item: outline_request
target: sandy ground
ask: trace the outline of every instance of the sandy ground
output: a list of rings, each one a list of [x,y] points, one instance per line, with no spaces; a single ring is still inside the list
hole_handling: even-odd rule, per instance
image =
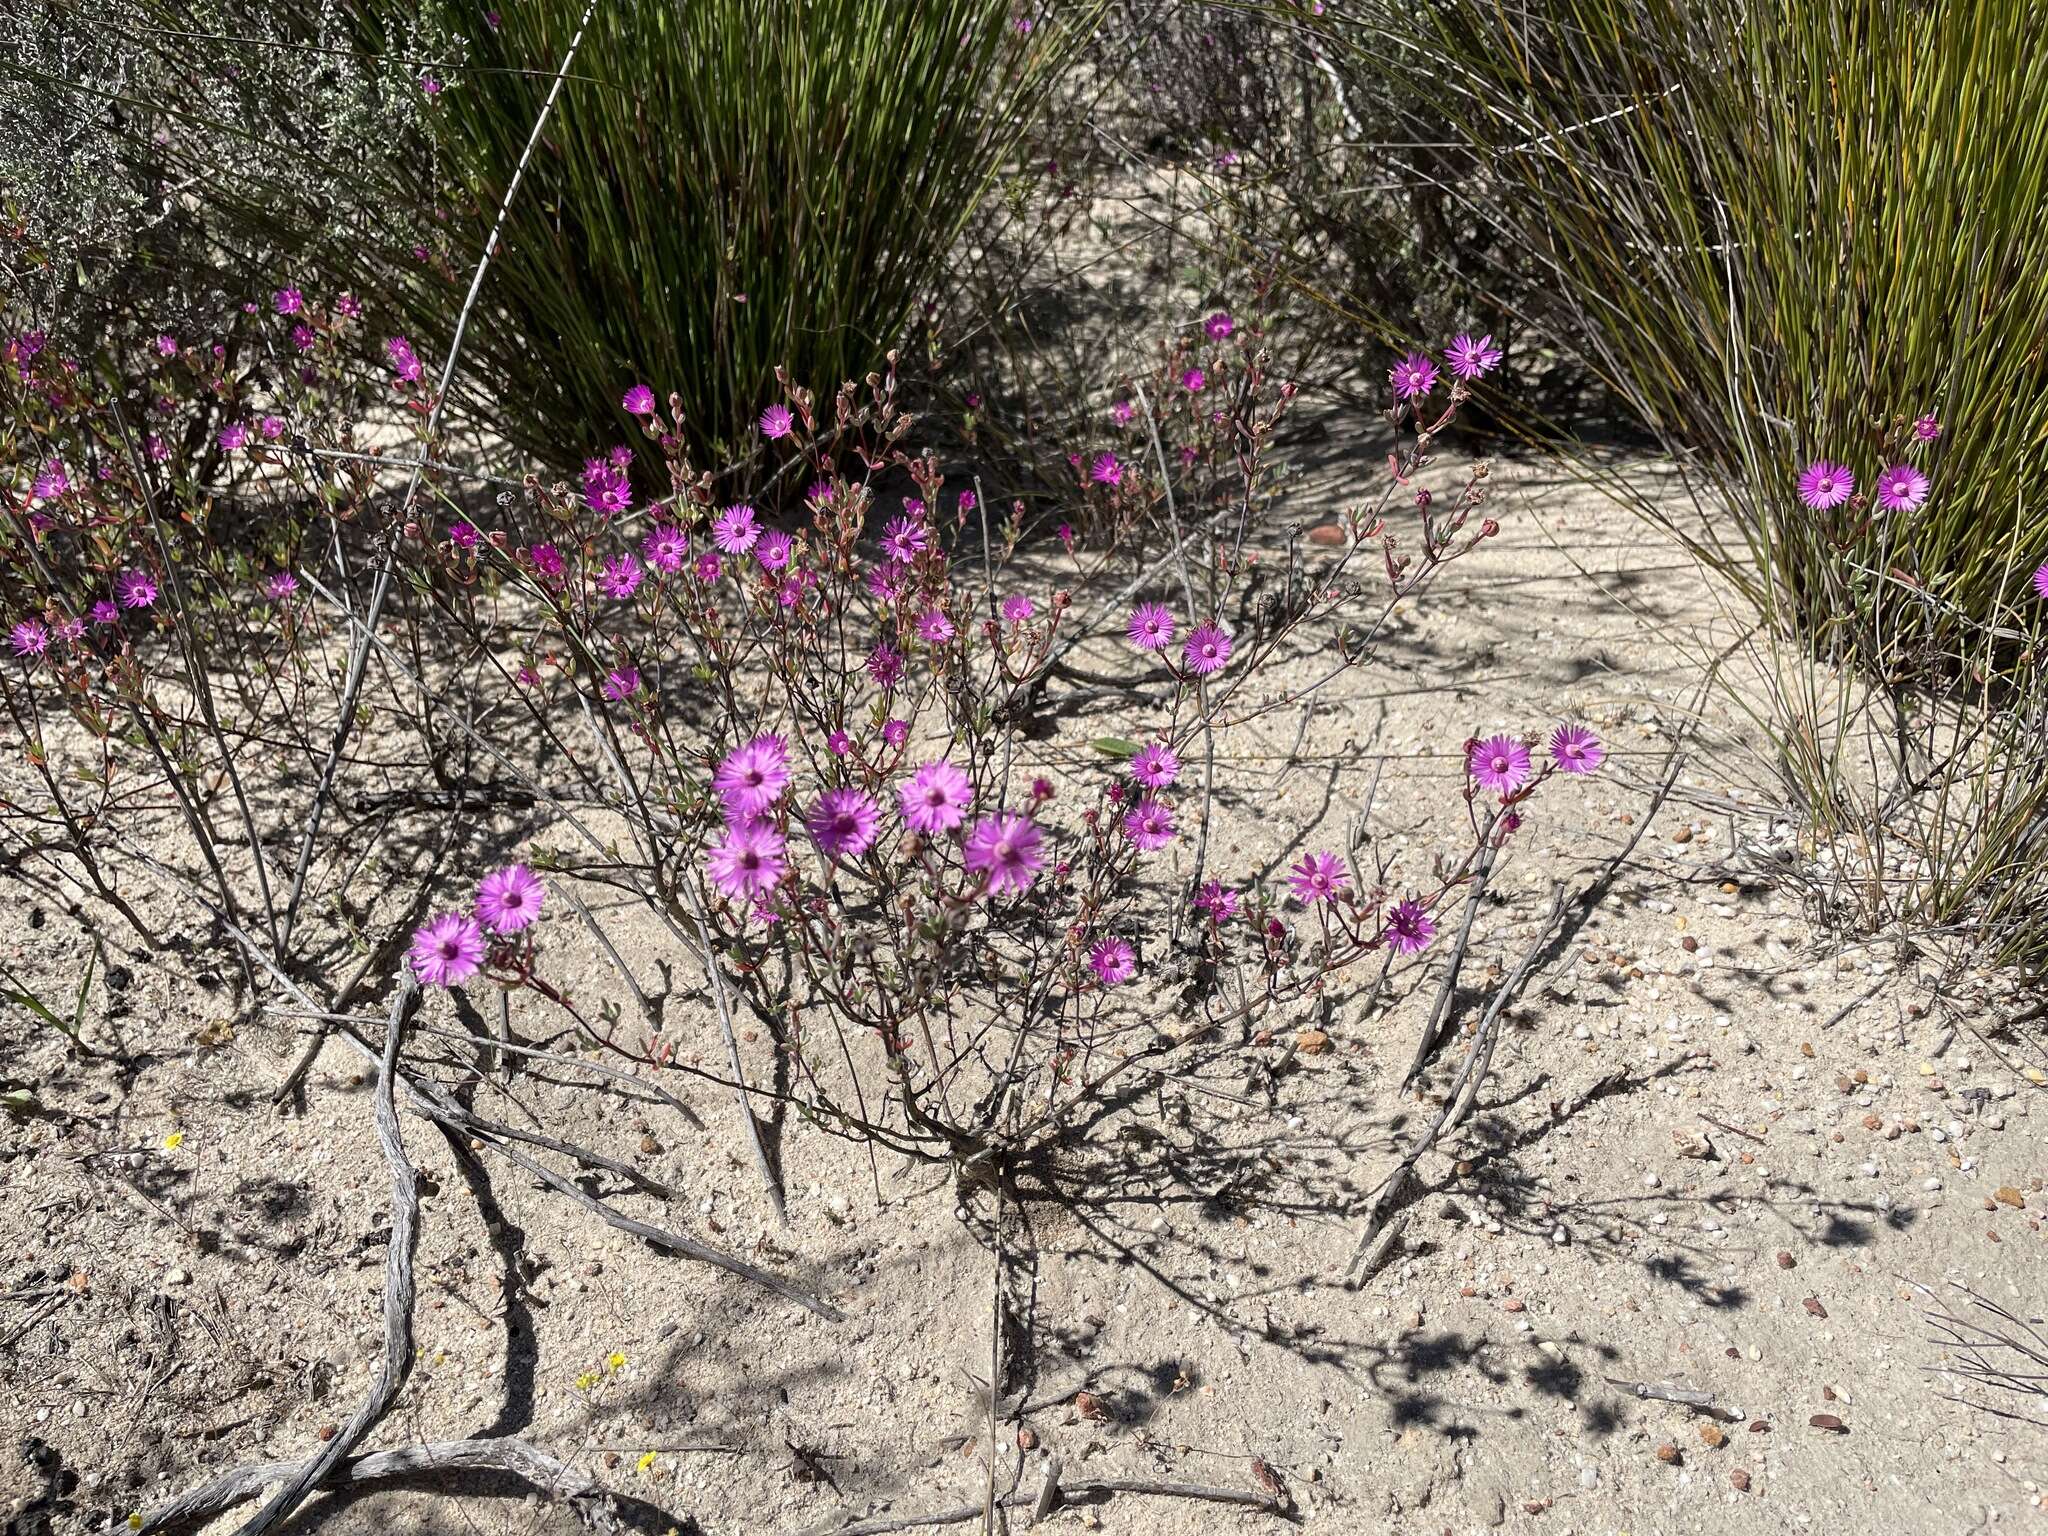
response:
[[[1370,1194],[1439,1101],[1446,1071],[1399,1095],[1444,947],[1397,977],[1394,1005],[1366,1018],[1358,989],[1271,1025],[1271,1041],[1192,1050],[1006,1207],[1000,1281],[986,1195],[964,1209],[951,1180],[778,1123],[790,1222],[778,1227],[754,1177],[729,1098],[683,1089],[708,1130],[662,1110],[636,1116],[528,1072],[495,1101],[674,1184],[677,1200],[622,1202],[790,1276],[851,1314],[839,1324],[613,1233],[497,1162],[479,1182],[420,1121],[404,1129],[425,1186],[417,1371],[373,1443],[518,1432],[604,1479],[643,1529],[792,1534],[978,1505],[987,1475],[992,1292],[1005,1295],[998,1485],[1121,1478],[1254,1490],[1261,1462],[1310,1532],[1962,1532],[2040,1519],[2043,1431],[1949,1402],[1907,1280],[1961,1279],[2023,1313],[2048,1301],[2041,1228],[2044,1117],[2024,1059],[1975,1035],[1894,950],[1835,951],[1807,925],[1798,890],[1725,866],[1739,842],[1768,836],[1737,711],[1710,697],[1693,758],[1634,857],[1517,1003],[1477,1117],[1421,1166],[1398,1247],[1360,1284],[1344,1280]],[[15,1533],[93,1529],[238,1461],[303,1456],[361,1400],[377,1346],[388,1189],[361,1061],[330,1044],[297,1103],[268,1102],[301,1039],[280,1024],[238,1020],[206,952],[161,967],[116,946],[86,1036],[129,1057],[79,1059],[15,1008],[0,1023],[7,1074],[35,1084],[46,1114],[0,1122],[0,1480]],[[1579,885],[1631,836],[1696,692],[1719,609],[1685,557],[1598,497],[1510,465],[1496,509],[1506,531],[1402,619],[1378,669],[1348,675],[1303,731],[1291,713],[1222,760],[1216,847],[1237,872],[1277,871],[1314,827],[1334,841],[1378,766],[1377,820],[1422,852],[1457,835],[1458,745],[1468,734],[1584,717],[1614,744],[1615,771],[1545,798],[1478,919],[1471,975],[1517,960],[1557,878]],[[500,1480],[446,1481],[313,1500],[296,1528],[337,1532],[563,1531],[574,1517]],[[1189,1499],[1125,1494],[1051,1514],[1041,1528],[1163,1535],[1284,1529],[1279,1517]],[[63,913],[21,909],[0,946],[12,970],[65,996],[89,943]],[[577,929],[555,929],[585,995],[619,990]],[[1672,1381],[1712,1395],[1717,1416],[1634,1395],[1615,1381]],[[1085,716],[1044,747],[1053,770],[1088,771]],[[52,1496],[18,1448],[31,1436],[54,1480]],[[654,974],[653,938],[626,958]],[[422,1020],[457,1024],[445,997]]]

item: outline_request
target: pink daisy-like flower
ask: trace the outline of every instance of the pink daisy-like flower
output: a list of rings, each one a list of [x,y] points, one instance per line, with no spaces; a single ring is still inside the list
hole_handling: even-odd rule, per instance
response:
[[[420,380],[423,370],[422,365],[407,338],[403,336],[395,336],[386,341],[386,351],[395,374],[401,381],[409,383]]]
[[[1029,597],[1023,594],[1012,594],[1003,600],[1001,607],[1002,618],[1010,624],[1021,624],[1035,615],[1035,605]]]
[[[1157,603],[1140,604],[1132,610],[1127,623],[1127,635],[1132,645],[1141,651],[1152,652],[1161,650],[1172,642],[1177,627],[1175,618],[1165,606]]]
[[[898,517],[892,521],[880,542],[884,552],[892,561],[909,562],[917,558],[928,546],[930,535],[923,523],[911,517]]]
[[[1041,830],[1027,816],[1015,813],[1003,813],[980,820],[968,833],[962,859],[968,871],[984,876],[989,894],[1027,890],[1043,866]]]
[[[715,887],[731,899],[764,897],[782,878],[786,869],[784,836],[771,825],[760,821],[729,827],[725,840],[707,854],[706,869]]]
[[[267,440],[275,441],[283,435],[286,425],[283,419],[274,415],[267,415],[260,419],[259,429],[262,436]]]
[[[622,514],[630,508],[631,492],[629,478],[624,469],[601,460],[587,462],[582,478],[584,500],[590,510],[609,516]]]
[[[892,718],[884,722],[882,729],[882,737],[885,744],[893,748],[900,748],[908,740],[909,728],[908,722],[901,718]]]
[[[944,760],[921,765],[898,791],[903,820],[915,833],[934,835],[950,831],[961,825],[972,806],[973,796],[971,783],[966,774],[950,762]]]
[[[679,572],[688,554],[688,540],[682,530],[672,525],[663,524],[655,526],[644,538],[641,545],[641,553],[648,563],[665,574]]]
[[[839,788],[825,791],[804,818],[805,827],[819,848],[828,858],[857,857],[874,844],[879,824],[879,809],[872,797],[858,788]]]
[[[1126,833],[1140,851],[1151,852],[1167,846],[1176,837],[1172,810],[1166,803],[1148,796],[1125,815],[1122,825]]]
[[[156,339],[156,345],[160,356],[167,358],[175,356],[179,349],[177,341],[168,334],[161,334]]]
[[[486,875],[479,884],[475,907],[477,916],[486,927],[497,933],[508,934],[523,930],[537,919],[545,900],[545,889],[535,874],[525,864],[515,864]]]
[[[299,289],[287,287],[276,291],[274,295],[274,306],[277,313],[282,316],[296,315],[303,310],[303,294]]]
[[[1436,924],[1415,900],[1403,900],[1388,912],[1382,938],[1389,948],[1397,954],[1407,955],[1417,953],[1428,944],[1437,931]]]
[[[438,916],[415,932],[409,955],[411,967],[424,985],[452,987],[476,975],[488,949],[482,926],[473,918],[462,914],[450,913]]]
[[[1559,770],[1570,775],[1586,775],[1598,770],[1606,755],[1606,749],[1595,734],[1585,727],[1563,723],[1554,730],[1549,740],[1549,751]]]
[[[1135,406],[1128,400],[1118,400],[1111,406],[1111,414],[1114,420],[1120,425],[1126,425],[1135,417]]]
[[[1190,368],[1183,373],[1181,380],[1183,388],[1190,393],[1201,393],[1206,385],[1206,375],[1201,368]]]
[[[56,633],[67,642],[74,644],[83,639],[87,629],[84,621],[74,616],[59,621],[56,626]]]
[[[832,485],[826,481],[812,482],[805,492],[806,500],[819,509],[825,507],[832,502],[834,491]]]
[[[606,562],[598,582],[599,589],[607,596],[617,600],[632,598],[643,578],[643,569],[636,557],[629,553],[623,553]]]
[[[299,584],[294,574],[289,571],[277,571],[265,580],[263,591],[267,597],[273,601],[281,602],[289,598],[299,590]]]
[[[304,323],[293,325],[289,336],[296,351],[303,352],[310,350],[316,341],[316,333]]]
[[[622,702],[637,692],[641,685],[641,675],[636,667],[625,665],[609,672],[600,690],[603,697],[611,702]]]
[[[787,788],[790,777],[786,744],[780,736],[764,733],[726,755],[713,777],[713,788],[724,800],[729,818],[752,817],[764,813]]]
[[[978,499],[974,490],[963,490],[959,495],[957,503],[958,509],[963,515],[975,511],[978,505]]]
[[[115,594],[122,608],[145,609],[154,606],[159,594],[158,585],[149,573],[140,569],[124,571],[115,581]]]
[[[361,302],[351,294],[343,293],[335,299],[334,309],[338,314],[351,319],[360,318],[362,311]]]
[[[1930,484],[1927,475],[1913,465],[1902,463],[1886,467],[1878,477],[1876,492],[1878,504],[1887,511],[1910,512],[1921,506],[1927,500]]]
[[[628,413],[637,417],[645,417],[653,414],[656,408],[656,401],[652,389],[644,384],[636,384],[628,389],[623,396],[621,402],[622,408]]]
[[[2048,563],[2044,563],[2033,573],[2032,584],[2037,593],[2044,601],[2048,601]]]
[[[1233,319],[1228,312],[1218,311],[1210,315],[1204,322],[1204,331],[1211,341],[1220,341],[1230,336],[1235,328]]]
[[[1531,759],[1528,747],[1516,738],[1502,734],[1474,742],[1468,752],[1468,771],[1483,788],[1504,795],[1511,794],[1529,779]]]
[[[1113,452],[1105,451],[1094,460],[1090,471],[1091,479],[1097,483],[1113,486],[1119,484],[1123,476],[1123,467]]]
[[[1289,882],[1294,895],[1303,902],[1309,904],[1333,902],[1350,884],[1350,876],[1342,859],[1334,852],[1325,851],[1306,855],[1290,869]]]
[[[1943,431],[1942,425],[1935,415],[1929,413],[1917,418],[1911,425],[1917,441],[1930,442],[1939,439]]]
[[[10,640],[16,656],[24,658],[40,656],[46,652],[49,642],[49,633],[44,624],[37,620],[29,619],[15,623],[10,632]]]
[[[1222,669],[1229,659],[1232,651],[1232,639],[1228,632],[1217,624],[1203,624],[1191,632],[1183,646],[1182,657],[1184,664],[1191,673],[1198,676],[1209,676]]]
[[[1130,760],[1129,769],[1131,776],[1141,784],[1154,789],[1170,787],[1177,779],[1180,767],[1178,758],[1169,747],[1162,743],[1151,743],[1140,749]]]
[[[826,739],[827,750],[835,757],[844,757],[852,746],[852,737],[844,729],[834,729]]]
[[[223,451],[232,453],[243,449],[249,441],[249,429],[244,423],[231,423],[219,432],[217,441]]]
[[[942,644],[952,639],[956,632],[953,622],[942,610],[930,609],[921,615],[917,622],[918,634],[927,642],[935,645]]]
[[[119,609],[112,600],[102,599],[94,602],[88,611],[93,624],[102,626],[119,623]]]
[[[1495,346],[1491,335],[1487,334],[1475,339],[1467,333],[1460,333],[1446,349],[1445,360],[1455,377],[1468,381],[1483,376],[1499,365],[1503,356],[1501,349]]]
[[[793,540],[790,534],[778,530],[768,529],[761,533],[753,549],[754,558],[764,571],[777,572],[788,566],[792,555]]]
[[[1202,886],[1193,903],[1196,909],[1205,913],[1217,924],[1223,924],[1236,915],[1239,907],[1239,898],[1237,894],[1223,886],[1220,881],[1212,880]]]
[[[456,547],[465,551],[475,549],[481,540],[479,530],[472,524],[462,521],[451,525],[449,532],[450,542]]]
[[[718,580],[722,570],[721,556],[715,551],[707,551],[697,557],[693,569],[696,580],[702,584],[708,585],[714,583]]]
[[[1798,478],[1797,493],[1804,504],[1812,510],[1825,511],[1847,502],[1854,493],[1855,477],[1846,466],[1826,460],[1817,460],[1810,464]]]
[[[902,679],[905,671],[905,663],[903,655],[885,642],[875,646],[868,656],[865,666],[867,673],[880,688],[891,688]]]
[[[1435,364],[1425,353],[1411,352],[1398,361],[1389,371],[1388,377],[1398,399],[1409,400],[1427,396],[1436,385],[1439,375]]]
[[[550,543],[541,543],[530,547],[527,553],[537,572],[545,578],[560,578],[566,569],[564,559],[559,550]]]
[[[759,419],[759,428],[763,436],[772,440],[788,436],[793,429],[793,418],[791,413],[784,405],[776,404],[765,409]]]
[[[1097,942],[1090,950],[1088,963],[1103,987],[1114,987],[1130,980],[1136,973],[1135,954],[1130,944],[1119,938],[1106,938]]]
[[[759,536],[755,511],[750,505],[736,504],[726,508],[718,514],[713,526],[713,539],[719,550],[735,556],[743,555],[752,549]]]
[[[32,495],[39,500],[55,500],[67,494],[71,488],[67,473],[61,461],[51,458],[32,483]]]

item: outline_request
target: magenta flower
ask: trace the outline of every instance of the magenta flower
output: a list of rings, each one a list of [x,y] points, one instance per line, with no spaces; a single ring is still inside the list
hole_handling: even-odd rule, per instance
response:
[[[267,597],[274,601],[282,602],[297,592],[299,584],[294,574],[289,571],[280,571],[272,574],[264,583],[264,591]]]
[[[1606,755],[1606,749],[1594,733],[1581,725],[1562,724],[1554,730],[1549,741],[1549,751],[1559,770],[1572,775],[1590,774],[1599,768]]]
[[[119,623],[119,610],[112,600],[102,599],[93,603],[89,610],[89,617],[94,624],[102,626]]]
[[[249,428],[243,423],[231,423],[220,431],[217,441],[222,450],[231,453],[241,450],[249,441]]]
[[[1468,750],[1468,771],[1482,787],[1503,795],[1511,794],[1528,780],[1531,767],[1530,751],[1524,743],[1509,735],[1497,735],[1474,743]]]
[[[434,77],[428,74],[423,74],[419,79],[419,86],[423,93],[430,98],[438,96],[443,88],[441,83]]]
[[[1122,825],[1126,833],[1141,852],[1153,852],[1173,842],[1175,832],[1172,809],[1162,801],[1148,796],[1124,816]]]
[[[1388,912],[1382,938],[1389,948],[1397,954],[1408,955],[1418,952],[1428,944],[1437,931],[1436,924],[1415,900],[1403,900]]]
[[[387,340],[386,351],[394,371],[400,380],[407,383],[416,382],[422,377],[423,368],[406,337],[396,336]]]
[[[1152,652],[1160,650],[1170,644],[1176,632],[1176,620],[1164,604],[1150,603],[1133,608],[1127,623],[1127,634],[1132,645],[1141,651]]]
[[[1923,442],[1931,442],[1939,439],[1944,429],[1935,415],[1929,413],[1917,418],[1911,425],[1917,440]]]
[[[787,787],[790,778],[786,745],[781,737],[765,733],[726,755],[713,778],[713,787],[725,801],[728,818],[757,816],[765,812]]]
[[[930,609],[921,615],[917,622],[917,629],[920,636],[929,643],[936,645],[943,644],[953,638],[956,632],[954,624],[942,610]]]
[[[835,729],[828,736],[826,742],[827,750],[836,757],[844,757],[852,746],[852,737],[844,729]]]
[[[1029,597],[1023,594],[1012,594],[1003,600],[1001,611],[1004,620],[1012,624],[1020,624],[1031,618],[1035,612],[1035,605]]]
[[[33,482],[32,493],[37,500],[54,500],[67,494],[71,487],[67,474],[60,460],[50,459]]]
[[[56,624],[56,633],[66,641],[75,644],[84,638],[86,627],[84,621],[75,617],[67,617]]]
[[[160,592],[152,576],[144,570],[129,570],[123,572],[115,581],[115,594],[123,608],[144,609],[154,606]]]
[[[656,402],[654,394],[650,387],[644,384],[636,384],[628,389],[623,396],[621,402],[622,408],[628,413],[637,417],[645,417],[653,414],[656,408]]]
[[[793,549],[793,540],[790,535],[779,530],[768,529],[761,532],[754,549],[754,557],[762,569],[771,573],[782,570],[789,564]]]
[[[474,975],[480,968],[487,948],[482,926],[473,918],[462,914],[450,913],[439,916],[415,931],[409,957],[412,968],[421,983],[432,986],[452,987]]]
[[[715,887],[730,898],[760,898],[772,890],[785,874],[784,836],[771,825],[761,821],[728,827],[727,838],[707,855],[706,869]]]
[[[466,551],[475,549],[480,541],[480,533],[476,527],[466,521],[460,521],[450,526],[449,534],[451,543],[457,547]]]
[[[10,633],[10,640],[16,656],[24,658],[39,656],[46,652],[49,642],[49,633],[44,624],[37,620],[29,619],[15,623]]]
[[[708,585],[716,582],[721,574],[722,566],[720,555],[715,551],[707,551],[698,556],[694,564],[694,575],[698,582]]]
[[[929,836],[951,831],[962,824],[973,803],[972,786],[966,774],[947,760],[922,765],[898,791],[903,820],[915,832]]]
[[[1845,466],[1826,460],[1817,460],[1810,464],[1799,477],[1796,489],[1801,500],[1812,510],[1825,511],[1845,503],[1854,494],[1855,482],[1853,473]]]
[[[792,413],[783,405],[775,404],[764,410],[759,419],[759,428],[763,436],[772,440],[788,436],[794,427]]]
[[[736,556],[745,554],[752,549],[760,534],[754,509],[750,505],[738,504],[727,507],[717,515],[713,527],[713,539],[719,550]]]
[[[920,522],[910,517],[898,517],[892,521],[881,541],[882,550],[894,561],[911,562],[926,549],[930,538],[929,530]]]
[[[1091,948],[1088,963],[1103,987],[1114,987],[1131,979],[1136,973],[1135,955],[1129,943],[1119,938],[1106,938],[1099,941]]]
[[[1436,366],[1425,353],[1411,352],[1398,361],[1389,371],[1389,379],[1398,399],[1408,400],[1426,397],[1436,385],[1439,376]]]
[[[909,728],[908,722],[901,718],[892,718],[884,722],[881,734],[885,744],[893,748],[900,748],[908,740]]]
[[[2044,563],[2033,573],[2032,584],[2037,593],[2044,601],[2048,601],[2048,563]]]
[[[361,318],[362,310],[361,303],[352,294],[344,293],[337,297],[334,306],[337,313],[349,319]]]
[[[607,516],[621,514],[629,509],[631,501],[630,481],[624,469],[601,460],[587,461],[582,477],[585,504],[591,510]]]
[[[600,690],[603,697],[611,702],[622,702],[638,691],[641,684],[641,675],[636,667],[625,665],[609,672]]]
[[[823,793],[804,819],[805,827],[818,847],[828,858],[857,857],[874,844],[879,823],[879,807],[868,794],[856,788],[837,788]]]
[[[1494,343],[1490,333],[1475,340],[1470,334],[1460,333],[1446,349],[1446,362],[1455,376],[1463,380],[1473,380],[1493,370],[1502,361],[1503,353]]]
[[[1181,380],[1184,389],[1190,393],[1199,393],[1206,387],[1206,375],[1201,368],[1190,368],[1183,373]]]
[[[293,325],[289,336],[296,351],[305,352],[312,348],[316,339],[316,333],[304,323]]]
[[[1196,676],[1209,676],[1222,669],[1229,659],[1232,651],[1232,639],[1228,632],[1215,623],[1201,625],[1190,634],[1183,646],[1182,659],[1188,670]]]
[[[973,490],[964,490],[959,494],[957,505],[960,512],[964,514],[974,511],[978,505],[978,498]]]
[[[1234,321],[1228,312],[1218,311],[1210,315],[1204,322],[1204,331],[1211,341],[1220,341],[1230,336],[1234,329]]]
[[[988,894],[1027,890],[1044,864],[1041,852],[1042,832],[1027,816],[1015,813],[1003,813],[980,820],[968,833],[962,859],[968,871],[984,876]]]
[[[672,525],[661,524],[650,530],[641,542],[641,553],[650,565],[663,572],[673,574],[680,570],[688,554],[688,540],[682,530]]]
[[[550,543],[541,543],[530,547],[528,555],[538,573],[547,578],[560,578],[566,569],[564,559],[558,549]]]
[[[480,883],[476,900],[476,915],[486,927],[497,933],[507,934],[523,930],[537,919],[545,899],[545,888],[532,871],[524,864],[514,864],[485,876]]]
[[[1091,470],[1091,479],[1097,483],[1114,486],[1120,483],[1123,475],[1123,467],[1113,452],[1105,451],[1094,460]]]
[[[303,296],[300,290],[288,287],[276,291],[274,295],[275,312],[282,316],[296,315],[303,310]]]
[[[167,358],[175,356],[179,350],[177,340],[168,334],[160,334],[156,339],[156,345],[160,356]]]
[[[1343,861],[1337,853],[1326,851],[1306,855],[1290,869],[1289,882],[1294,895],[1303,902],[1309,904],[1333,902],[1350,884],[1350,877]]]
[[[643,569],[636,557],[629,553],[623,553],[606,562],[598,581],[599,588],[607,596],[617,600],[632,598],[643,578]]]
[[[1910,512],[1921,506],[1927,499],[1930,483],[1926,474],[1910,464],[1902,463],[1889,466],[1878,476],[1876,495],[1879,505],[1887,511]]]
[[[1163,743],[1151,743],[1140,749],[1130,760],[1129,770],[1133,778],[1148,788],[1161,789],[1171,786],[1177,779],[1180,763],[1173,751]]]
[[[275,441],[283,435],[286,425],[283,419],[274,415],[267,415],[260,419],[259,429],[262,436],[267,440]]]
[[[891,688],[902,679],[905,671],[905,663],[902,654],[886,643],[880,643],[875,646],[868,656],[865,666],[867,673],[880,688]]]
[[[1238,909],[1239,899],[1237,894],[1223,886],[1220,881],[1212,880],[1202,886],[1193,903],[1196,909],[1207,914],[1213,922],[1220,925],[1234,917]]]

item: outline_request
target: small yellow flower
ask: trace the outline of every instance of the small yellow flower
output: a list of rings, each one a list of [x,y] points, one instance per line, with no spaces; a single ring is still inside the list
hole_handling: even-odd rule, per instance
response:
[[[623,1369],[627,1362],[627,1358],[622,1352],[614,1352],[607,1359],[606,1363],[609,1370],[615,1372]]]
[[[139,1512],[133,1512],[128,1518],[128,1525],[131,1530],[140,1530],[143,1525],[143,1515]]]
[[[597,1372],[587,1371],[578,1376],[575,1381],[576,1389],[583,1391],[588,1391],[596,1385],[601,1379]]]
[[[650,1451],[642,1455],[637,1464],[637,1470],[645,1475],[653,1465],[656,1459],[656,1452]]]
[[[185,1134],[181,1131],[171,1133],[164,1138],[163,1146],[168,1150],[175,1151],[181,1147],[185,1139]]]

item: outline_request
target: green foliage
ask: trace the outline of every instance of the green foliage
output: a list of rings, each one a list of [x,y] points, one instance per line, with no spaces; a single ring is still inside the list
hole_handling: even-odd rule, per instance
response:
[[[1886,0],[1547,0],[1509,12],[1486,0],[1452,0],[1419,13],[1419,67],[1465,106],[1459,129],[1492,167],[1486,217],[1554,267],[1552,331],[1578,350],[1719,496],[1703,526],[1657,508],[1775,624],[1819,650],[1892,671],[1942,669],[1968,649],[1959,627],[1987,621],[2048,551],[2048,507],[2035,495],[2048,455],[2048,58],[2039,47],[2040,6],[2020,0],[1929,6]],[[1850,464],[1868,489],[1896,417],[1936,411],[1948,428],[1934,461],[1934,496],[1919,513],[1815,516],[1795,500],[1794,479],[1805,460],[1824,455]],[[1360,58],[1384,39],[1352,33]]]
[[[1092,7],[1020,31],[1007,0],[698,0],[684,7],[655,0],[620,0],[595,7],[569,79],[508,216],[486,288],[467,332],[457,390],[473,405],[489,401],[493,426],[522,450],[563,466],[631,431],[618,398],[634,382],[681,395],[693,449],[715,463],[744,450],[752,418],[772,395],[777,367],[807,378],[857,377],[878,366],[929,289],[953,238],[1041,97]],[[470,269],[483,248],[551,81],[584,10],[580,0],[505,6],[500,26],[474,35],[427,118],[452,197],[435,249],[438,260],[423,268],[406,253],[380,291],[426,358],[445,352]],[[367,0],[368,31],[400,25],[410,6]]]

